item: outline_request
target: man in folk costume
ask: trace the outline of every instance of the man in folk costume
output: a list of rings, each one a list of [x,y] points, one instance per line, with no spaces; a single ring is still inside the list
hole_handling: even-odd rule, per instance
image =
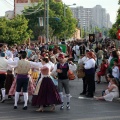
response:
[[[7,71],[8,63],[7,59],[5,57],[5,53],[3,52],[1,53],[0,62],[0,84],[1,94],[2,102],[1,100],[2,104],[5,100],[5,83]]]
[[[68,74],[67,74],[69,69],[73,71],[75,71],[77,67],[76,68],[76,63],[75,65],[72,61],[68,62],[70,63],[66,62],[65,57],[63,54],[59,54],[58,58],[59,62],[54,68],[52,72],[55,73],[53,72],[57,72],[58,76],[58,88],[62,103],[61,107],[60,108],[62,111],[64,108],[63,93],[63,88],[64,88],[66,96],[67,101],[67,105],[66,108],[69,109],[70,109],[70,98],[69,83]]]
[[[38,64],[34,63],[35,62],[31,62],[27,60],[26,59],[27,54],[24,50],[21,54],[21,60],[16,61],[12,62],[9,62],[8,64],[16,68],[17,76],[16,80],[17,84],[15,96],[15,100],[14,109],[17,109],[17,104],[21,90],[21,89],[23,90],[24,100],[24,105],[23,110],[27,110],[28,94],[28,84],[29,80],[28,73],[29,72],[31,68],[39,68]]]

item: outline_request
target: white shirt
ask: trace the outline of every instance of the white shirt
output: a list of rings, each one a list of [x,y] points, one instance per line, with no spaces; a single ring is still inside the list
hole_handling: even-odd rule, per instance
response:
[[[84,68],[86,69],[90,69],[95,67],[95,60],[93,58],[89,59],[89,60],[85,62]]]
[[[89,59],[88,57],[84,56],[84,57],[78,60],[78,64],[87,62]]]
[[[9,70],[13,71],[13,68],[12,67],[8,65],[7,70]],[[10,58],[9,57],[8,62],[13,62],[13,60],[14,59]]]
[[[6,50],[5,53],[8,59],[9,55],[10,57],[12,53],[10,50]]]
[[[0,72],[6,72],[8,67],[8,61],[9,60],[5,59],[5,57],[0,57]]]
[[[54,69],[54,65],[55,67],[54,62],[53,64],[50,60],[49,63],[50,64],[52,69]]]
[[[76,71],[77,67],[75,63],[74,65],[68,64],[69,68],[69,70],[74,71]],[[57,63],[54,67],[54,69],[52,71],[53,74],[55,74],[57,69]],[[64,65],[64,64],[63,63],[63,65]]]
[[[111,55],[108,60],[109,65],[110,63],[110,62],[113,57]]]
[[[119,79],[119,70],[118,66],[115,66],[112,70],[112,74],[114,77]]]
[[[72,48],[76,53],[76,55],[78,55],[79,57],[80,53],[79,46],[77,45]]]
[[[42,67],[40,63],[35,62],[31,62],[30,60],[30,68],[34,68],[38,69]],[[13,61],[8,61],[8,65],[9,65],[14,68],[16,68],[18,65],[18,61],[20,60],[14,60],[16,61],[11,62]]]

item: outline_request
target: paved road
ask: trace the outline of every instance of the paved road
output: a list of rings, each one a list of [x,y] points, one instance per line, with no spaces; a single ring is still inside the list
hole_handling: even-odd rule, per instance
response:
[[[0,120],[120,120],[120,103],[118,102],[113,102],[97,101],[93,99],[89,99],[83,98],[79,99],[79,94],[82,90],[82,81],[80,80],[75,80],[70,82],[71,96],[72,94],[71,103],[71,110],[67,110],[65,109],[62,111],[59,110],[59,106],[56,107],[56,111],[54,112],[44,112],[42,113],[34,111],[38,108],[32,107],[29,103],[28,109],[27,111],[23,111],[22,108],[23,104],[19,104],[18,109],[16,110],[13,109],[13,101],[7,101],[4,103],[0,103]],[[100,83],[102,84],[97,85],[96,90],[96,94],[99,95],[100,95],[102,89],[103,89],[108,85],[104,83]]]

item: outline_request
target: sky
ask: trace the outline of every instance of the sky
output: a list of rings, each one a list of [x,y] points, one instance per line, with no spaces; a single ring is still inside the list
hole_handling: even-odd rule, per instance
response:
[[[67,5],[71,5],[75,3],[76,3],[76,6],[82,6],[86,8],[91,8],[97,5],[101,5],[103,9],[104,8],[105,8],[108,14],[109,12],[110,16],[110,19],[112,23],[114,23],[116,19],[117,11],[119,7],[118,2],[118,0],[62,0],[64,4],[65,3]],[[12,2],[15,0],[0,0],[0,16],[4,16],[5,15],[5,11],[12,10],[13,10],[14,3]]]
[[[105,8],[107,13],[111,14],[110,15],[110,19],[113,24],[116,20],[117,11],[119,7],[118,2],[118,0],[61,0],[67,5],[74,5],[72,4],[76,3],[76,6],[82,6],[86,8],[91,8],[96,6],[97,5],[101,5],[103,9],[104,8]]]

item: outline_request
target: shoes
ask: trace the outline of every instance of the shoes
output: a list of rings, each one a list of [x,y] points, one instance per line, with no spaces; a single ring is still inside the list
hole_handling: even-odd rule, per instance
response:
[[[14,106],[14,109],[17,109],[17,106]]]
[[[97,81],[97,84],[100,84],[101,81]]]
[[[93,95],[87,94],[86,97],[91,98],[93,98]]]
[[[8,99],[12,99],[12,97],[10,96],[8,96]]]
[[[60,108],[60,110],[63,110],[64,108],[63,104]]]
[[[3,103],[5,102],[5,99],[2,99],[0,102]]]
[[[0,100],[2,100],[2,95],[0,95]]]
[[[41,106],[40,108],[35,111],[39,112],[43,112],[44,110]]]
[[[95,100],[99,100],[99,98],[95,96],[94,97]]]
[[[70,110],[70,106],[68,104],[66,107],[67,110]]]
[[[87,93],[84,92],[80,93],[80,95],[87,95],[85,94]]]
[[[27,106],[26,106],[22,108],[24,109],[22,110],[27,110]]]

